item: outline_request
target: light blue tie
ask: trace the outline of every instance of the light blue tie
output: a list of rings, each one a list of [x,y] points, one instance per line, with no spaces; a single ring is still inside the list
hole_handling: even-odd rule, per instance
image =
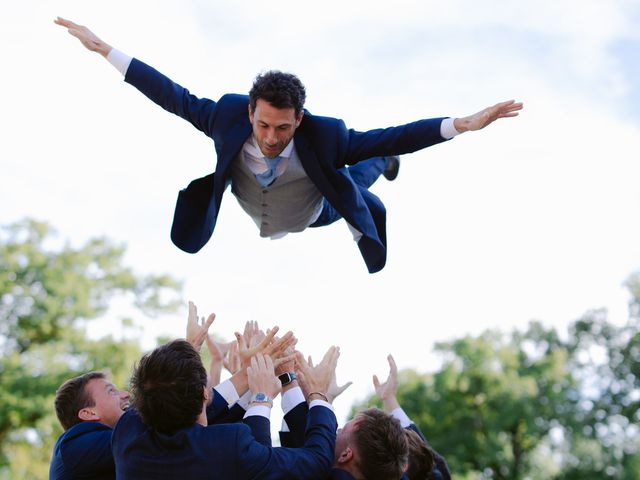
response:
[[[275,181],[276,177],[276,170],[279,163],[282,159],[282,157],[278,156],[271,159],[264,157],[264,159],[268,167],[266,171],[255,175],[256,179],[262,187],[266,187],[270,185]]]

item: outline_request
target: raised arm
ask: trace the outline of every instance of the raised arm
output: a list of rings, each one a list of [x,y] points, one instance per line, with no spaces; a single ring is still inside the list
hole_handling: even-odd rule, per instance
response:
[[[67,28],[68,33],[75,37],[89,50],[101,54],[105,59],[112,49],[112,47],[98,37],[90,30],[86,26],[82,26],[61,17],[57,17],[54,21],[57,25]]]
[[[125,76],[125,81],[136,88],[155,103],[167,111],[183,118],[208,136],[213,138],[213,125],[216,114],[216,101],[204,98],[199,98],[191,94],[188,90],[140,60],[128,56],[107,44],[86,27],[77,24],[69,20],[59,17],[53,22],[68,29],[68,32],[79,40],[88,50],[100,53],[104,57]]]

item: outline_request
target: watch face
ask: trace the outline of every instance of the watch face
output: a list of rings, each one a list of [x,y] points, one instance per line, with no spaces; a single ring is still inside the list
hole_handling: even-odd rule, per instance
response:
[[[292,382],[292,381],[297,379],[295,373],[291,372],[285,372],[278,377],[281,382],[283,386],[288,384]]]
[[[255,400],[259,402],[266,402],[268,401],[268,397],[263,393],[257,393],[255,396]]]

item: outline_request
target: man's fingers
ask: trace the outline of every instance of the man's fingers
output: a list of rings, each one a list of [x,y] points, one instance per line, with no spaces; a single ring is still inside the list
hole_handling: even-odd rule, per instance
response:
[[[390,353],[387,358],[390,368],[390,373],[394,374],[395,376],[397,373],[397,366],[394,359],[392,355]]]
[[[352,385],[353,382],[349,381],[344,385],[338,388],[338,395],[343,393],[348,387]]]
[[[68,28],[75,28],[79,27],[78,25],[71,21],[58,16],[53,22],[57,24]]]
[[[373,375],[373,381],[374,389],[377,391],[380,387],[380,383],[378,378],[377,375]]]
[[[211,313],[204,324],[205,331],[206,329],[207,331],[215,319],[216,317],[215,313]]]
[[[295,353],[293,353],[286,356],[274,359],[273,362],[274,368],[278,368],[281,364],[289,362],[295,360],[296,357]]]

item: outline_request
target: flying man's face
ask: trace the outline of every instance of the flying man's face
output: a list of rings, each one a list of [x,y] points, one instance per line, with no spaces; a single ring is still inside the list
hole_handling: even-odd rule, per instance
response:
[[[293,137],[296,129],[300,124],[304,113],[303,111],[296,117],[294,108],[289,108],[279,109],[262,99],[257,99],[255,110],[252,110],[249,105],[249,118],[253,128],[253,134],[263,155],[268,158],[273,158],[279,155],[284,149]]]

